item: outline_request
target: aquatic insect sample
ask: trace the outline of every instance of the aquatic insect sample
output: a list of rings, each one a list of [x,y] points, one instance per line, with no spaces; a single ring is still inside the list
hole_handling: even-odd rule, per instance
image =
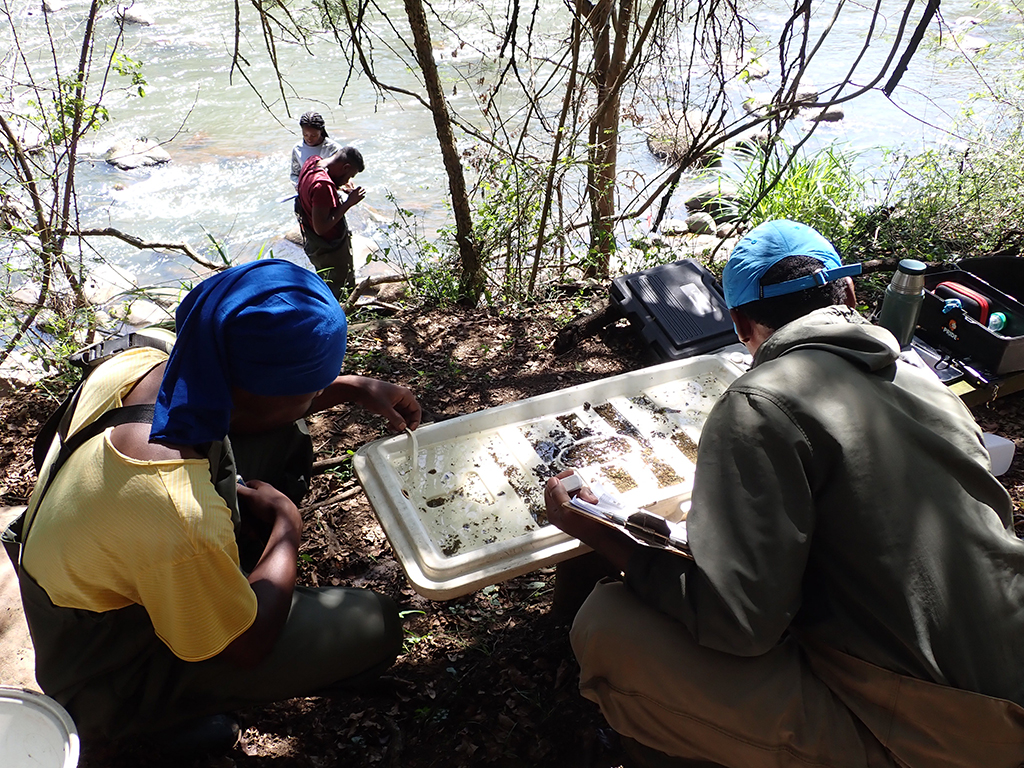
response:
[[[545,480],[567,469],[575,469],[587,483],[599,483],[631,506],[644,507],[673,520],[683,519],[692,485],[696,448],[706,416],[730,382],[742,372],[727,352],[663,364],[471,414],[370,443],[355,453],[354,468],[410,582],[421,594],[444,600],[578,554],[583,546],[548,523],[544,505]]]

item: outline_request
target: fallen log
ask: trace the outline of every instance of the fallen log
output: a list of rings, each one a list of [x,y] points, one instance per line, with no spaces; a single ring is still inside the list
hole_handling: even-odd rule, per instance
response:
[[[559,330],[552,345],[552,351],[557,355],[563,354],[577,347],[580,341],[595,335],[605,328],[623,317],[620,307],[608,300],[602,306],[589,314],[578,317]]]

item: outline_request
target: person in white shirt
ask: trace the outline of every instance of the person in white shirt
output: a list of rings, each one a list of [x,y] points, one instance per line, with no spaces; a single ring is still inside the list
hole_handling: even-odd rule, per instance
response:
[[[291,181],[297,189],[299,174],[306,160],[315,155],[329,159],[342,147],[329,137],[325,127],[324,119],[320,114],[313,111],[308,111],[300,117],[299,124],[302,132],[303,140],[296,144],[292,152],[291,161]]]

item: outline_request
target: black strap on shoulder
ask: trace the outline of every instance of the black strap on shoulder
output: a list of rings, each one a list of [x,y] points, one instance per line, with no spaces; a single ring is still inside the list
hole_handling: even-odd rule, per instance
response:
[[[39,509],[48,490],[63,465],[73,453],[87,441],[100,434],[108,428],[128,423],[151,423],[154,417],[155,408],[154,404],[140,404],[116,408],[104,413],[94,421],[73,434],[66,442],[62,442],[60,451],[49,468],[45,482],[35,504],[35,510]],[[31,524],[30,520],[20,535],[22,547],[26,541]]]
[[[90,439],[100,434],[108,428],[128,423],[151,423],[154,417],[155,409],[154,404],[139,404],[112,409],[104,413],[93,422],[74,433],[67,441],[62,443],[59,453],[50,467],[45,484],[39,498],[40,502],[60,469],[70,456],[83,444]]]
[[[50,415],[37,435],[33,447],[33,462],[37,475],[40,471],[54,439],[58,434],[66,436],[69,425],[70,417],[74,410],[82,388],[81,382],[62,402],[54,412]]]

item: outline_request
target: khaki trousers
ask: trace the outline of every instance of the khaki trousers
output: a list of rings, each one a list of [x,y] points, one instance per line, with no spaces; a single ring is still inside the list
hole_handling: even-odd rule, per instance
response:
[[[570,639],[581,668],[580,693],[597,703],[613,729],[650,747],[673,756],[744,768],[781,768],[785,766],[817,766],[833,768],[888,767],[898,765],[823,682],[812,673],[796,642],[791,637],[761,657],[739,657],[698,646],[685,626],[639,601],[619,582],[600,582],[577,614]]]
[[[829,648],[788,637],[768,653],[757,657],[739,657],[698,646],[685,626],[640,602],[619,582],[601,582],[578,613],[570,638],[581,667],[581,693],[598,704],[614,730],[669,755],[745,768],[795,766],[945,768],[1024,768],[1024,709],[1011,702],[902,676]]]

